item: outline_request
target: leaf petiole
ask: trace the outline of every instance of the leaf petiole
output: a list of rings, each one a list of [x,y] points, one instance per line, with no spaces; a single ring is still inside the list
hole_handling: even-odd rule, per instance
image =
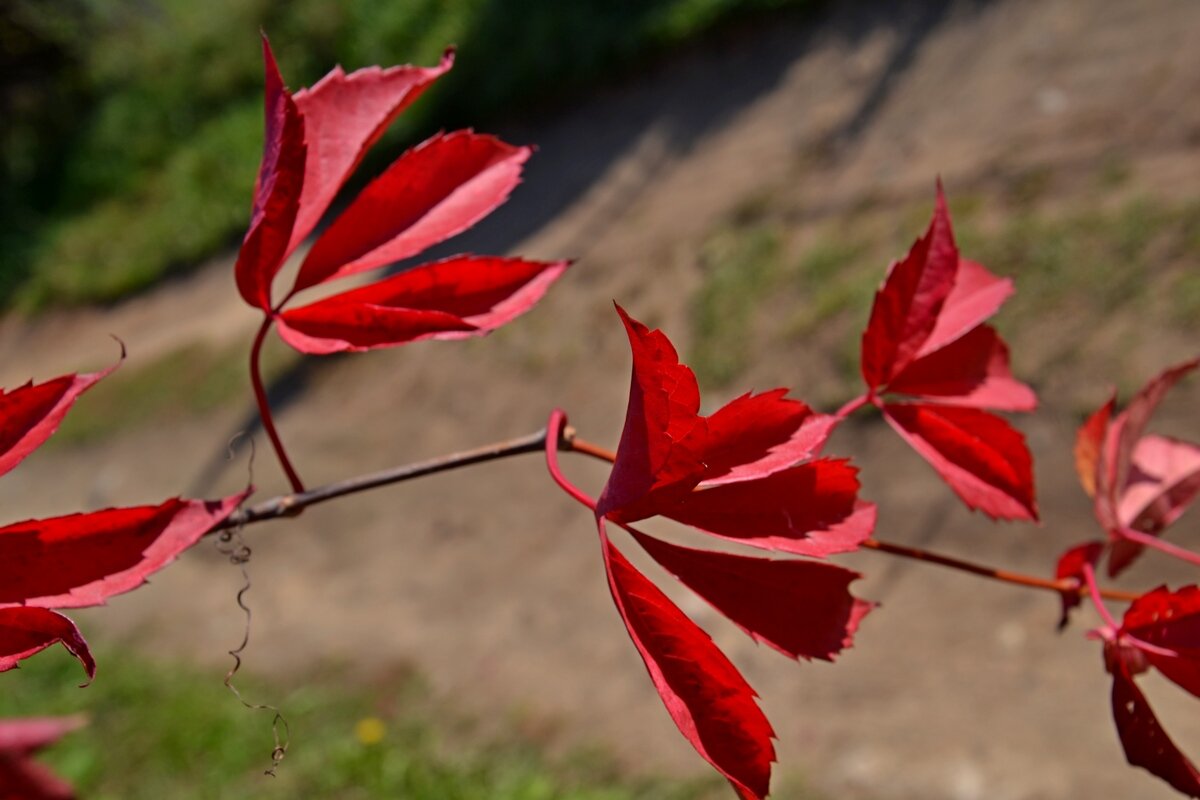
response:
[[[262,423],[274,450],[286,475],[294,493],[305,493],[305,486],[291,463],[274,423],[267,395],[261,374],[261,351],[267,334],[273,323],[273,316],[266,316],[254,339],[250,354],[250,375],[256,402]]]

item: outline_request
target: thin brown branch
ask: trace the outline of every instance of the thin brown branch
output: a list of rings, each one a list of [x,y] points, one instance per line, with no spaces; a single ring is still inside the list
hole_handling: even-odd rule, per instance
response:
[[[563,449],[571,450],[612,464],[616,457],[615,453],[600,446],[578,437],[573,427],[569,426],[564,428],[563,435],[564,440]]]
[[[546,429],[525,436],[341,481],[306,491],[276,497],[234,513],[209,533],[236,527],[298,514],[305,508],[337,498],[437,473],[517,455],[544,451],[546,441]],[[896,556],[938,565],[1001,582],[1063,594],[1086,593],[1087,589],[1074,581],[1050,579],[996,568],[922,549],[871,538],[862,543],[863,548]],[[559,447],[611,463],[616,453],[579,437],[571,426],[565,426],[558,443]],[[1105,599],[1130,602],[1138,597],[1138,593],[1102,588],[1101,593]]]
[[[946,567],[997,581],[1060,593],[1087,595],[1088,589],[1076,581],[1051,579],[999,569],[926,550],[871,538],[861,543],[863,548]],[[1114,589],[1101,589],[1101,595],[1107,599],[1131,602],[1140,594]]]
[[[528,435],[428,460],[351,478],[305,491],[275,497],[234,513],[210,532],[296,515],[307,507],[345,496],[437,473],[517,455],[543,451],[545,444],[545,429]],[[563,449],[571,449],[568,441],[562,443]]]
[[[871,538],[861,543],[863,548],[896,556],[938,565],[997,581],[1054,592],[1085,595],[1088,589],[1076,581],[1051,579],[991,567],[930,551]],[[615,453],[576,436],[573,429],[567,428],[563,435],[570,436],[570,449],[609,462],[615,461]],[[1111,589],[1100,589],[1101,595],[1106,599],[1131,602],[1138,597],[1137,593]]]

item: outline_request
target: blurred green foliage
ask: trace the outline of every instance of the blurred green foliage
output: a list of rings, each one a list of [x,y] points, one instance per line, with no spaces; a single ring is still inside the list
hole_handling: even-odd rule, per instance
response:
[[[522,113],[631,72],[652,56],[739,17],[776,8],[809,6],[813,0],[392,0],[295,0],[285,4],[256,0],[7,0],[0,8],[0,183],[0,304],[25,308],[113,300],[196,263],[235,242],[244,227],[261,145],[259,28],[268,31],[290,87],[311,84],[337,62],[351,69],[371,64],[434,63],[447,44],[460,46],[457,68],[400,122],[383,147],[390,154],[438,128],[485,125],[505,115]]]
[[[237,684],[249,700],[269,698],[281,707],[290,733],[290,746],[273,779],[262,774],[271,765],[272,713],[244,708],[222,684],[222,670],[200,670],[113,653],[100,653],[100,671],[92,687],[78,689],[81,673],[77,664],[57,648],[24,663],[21,670],[5,676],[10,686],[0,697],[0,717],[87,713],[91,723],[37,756],[74,784],[81,797],[103,800],[235,798],[308,798],[444,800],[678,800],[724,797],[728,786],[716,776],[693,782],[622,779],[602,756],[581,754],[552,761],[541,755],[530,740],[512,736],[502,744],[482,742],[465,723],[447,719],[423,699],[420,683],[405,676],[383,685],[351,689],[329,677],[288,689],[248,677]]]

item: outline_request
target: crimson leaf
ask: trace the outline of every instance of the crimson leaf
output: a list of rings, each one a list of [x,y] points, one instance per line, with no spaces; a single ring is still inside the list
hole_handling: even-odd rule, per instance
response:
[[[312,354],[367,350],[431,338],[452,339],[485,334],[531,309],[568,266],[568,262],[540,262],[494,257],[459,256],[423,265],[383,280],[293,309],[285,310],[279,317],[279,335],[295,349]]]
[[[61,376],[39,384],[30,383],[8,392],[0,389],[0,475],[9,472],[50,437],[55,432],[68,411],[80,395],[119,366],[119,362],[100,372],[90,374]],[[124,347],[120,356],[124,359]]]
[[[633,532],[634,538],[652,558],[756,640],[764,641],[789,657],[832,661],[841,650],[850,646],[860,621],[875,605],[853,598],[848,585],[862,575],[829,563],[804,560],[772,560],[690,548],[674,545],[638,532]]]
[[[916,358],[935,329],[939,315],[954,283],[959,261],[943,190],[939,181],[934,214],[925,235],[916,241],[905,258],[891,266],[884,283],[876,295],[868,324],[862,339],[861,371],[865,381],[872,390],[882,387]]]
[[[884,406],[885,416],[894,429],[921,455],[925,458],[968,506],[994,518],[1013,519],[1037,519],[1031,458],[1023,436],[999,417],[977,409],[908,404],[889,403]]]
[[[314,228],[346,180],[387,127],[438,78],[450,69],[453,63],[453,53],[448,51],[437,66],[427,68],[404,65],[385,69],[375,66],[358,70],[348,75],[339,66],[311,87],[297,92],[293,99],[305,119],[309,153],[304,172],[303,191],[299,199],[299,208],[287,252],[294,250]]]
[[[1111,698],[1114,719],[1128,763],[1146,769],[1189,797],[1200,798],[1200,773],[1193,764],[1179,749],[1163,729],[1148,702],[1123,663],[1113,671],[1113,682]]]
[[[95,675],[96,665],[86,642],[73,622],[68,618],[46,608],[15,606],[0,609],[0,672],[17,668],[18,662],[60,642],[83,666],[90,681]]]
[[[76,796],[71,787],[45,767],[32,760],[31,756],[87,722],[83,716],[24,718],[0,720],[0,796],[7,800],[70,800]]]
[[[80,607],[101,604],[108,598],[141,586],[150,574],[162,568],[228,516],[248,494],[243,493],[217,501],[170,499],[160,505],[120,508],[17,523],[0,528],[0,605],[15,604],[48,608]]]
[[[246,302],[265,311],[271,310],[271,284],[289,252],[305,174],[306,152],[304,118],[284,86],[268,42],[263,36],[265,74],[265,130],[263,155],[258,176],[250,225],[243,241],[235,267],[235,277],[239,291]]]
[[[512,147],[491,136],[460,131],[447,135],[439,134],[404,154],[355,198],[313,245],[301,267],[295,286],[297,291],[331,279],[356,274],[408,258],[474,225],[506,200],[519,181],[521,168],[532,151],[526,147]]]
[[[602,547],[609,583],[614,602],[662,700],[677,727],[698,753],[727,778],[742,800],[761,800],[768,794],[771,764],[775,759],[772,728],[755,701],[756,695],[735,667],[702,631],[616,549],[604,535],[601,520]]]

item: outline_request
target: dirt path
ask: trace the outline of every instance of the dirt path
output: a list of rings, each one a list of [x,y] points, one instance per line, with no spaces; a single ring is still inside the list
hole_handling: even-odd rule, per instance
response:
[[[1055,196],[1085,196],[1100,162],[1117,155],[1133,177],[1121,191],[1187,199],[1200,187],[1200,50],[1192,47],[1200,6],[1185,0],[1132,4],[1014,1],[993,3],[869,3],[835,13],[815,29],[789,19],[683,59],[560,115],[505,135],[541,146],[524,186],[505,209],[456,248],[580,258],[565,282],[528,318],[482,342],[425,345],[330,362],[307,374],[307,391],[279,420],[301,471],[311,484],[535,430],[556,404],[592,439],[615,442],[623,413],[629,357],[609,301],[615,297],[688,349],[690,296],[702,279],[695,254],[712,229],[758,195],[784,198],[800,226],[814,226],[869,201],[879,207],[927,198],[936,173],[952,187],[988,192],[1051,162]],[[692,773],[703,769],[665,716],[612,608],[587,514],[553,489],[536,456],[389,490],[252,531],[255,626],[250,668],[306,674],[331,665],[363,679],[414,667],[460,709],[565,746],[597,742],[635,769]],[[869,574],[859,593],[884,602],[839,665],[798,665],[752,645],[693,599],[676,595],[747,673],[780,735],[781,775],[838,798],[1007,799],[1174,797],[1154,781],[1124,766],[1108,712],[1108,688],[1097,648],[1074,630],[1054,633],[1057,600],[864,554],[849,561]],[[1025,428],[1038,457],[1043,528],[992,526],[964,511],[889,432],[868,423],[841,431],[831,451],[859,459],[888,537],[1046,573],[1056,553],[1092,532],[1068,459],[1080,397],[1057,395]],[[219,348],[247,339],[256,319],[237,302],[226,261],[113,309],[0,324],[2,385],[110,362],[112,331],[130,343],[130,370],[199,340]],[[0,484],[9,517],[60,512],[77,506],[150,501],[195,485],[246,410],[232,407],[205,418],[146,425],[113,441],[38,454]],[[239,576],[213,552],[202,546],[146,588],[80,617],[88,630],[169,654],[216,663],[241,633],[233,598]],[[786,384],[807,396],[829,336],[761,352],[744,388]],[[1194,703],[1150,679],[1148,687],[1177,742],[1200,754],[1200,719]],[[1133,327],[1146,339],[1144,376],[1196,344],[1150,319],[1104,321]],[[270,457],[260,450],[254,478],[264,494],[283,488]],[[228,491],[246,479],[241,457],[205,489]],[[591,463],[567,464],[584,486],[600,487],[605,472]],[[1100,402],[1095,376],[1075,374],[1046,385],[1083,384],[1089,402]],[[1014,353],[1055,330],[1015,331]],[[1182,419],[1198,397],[1194,388],[1167,411]],[[1142,586],[1157,577],[1146,564],[1129,581]]]

